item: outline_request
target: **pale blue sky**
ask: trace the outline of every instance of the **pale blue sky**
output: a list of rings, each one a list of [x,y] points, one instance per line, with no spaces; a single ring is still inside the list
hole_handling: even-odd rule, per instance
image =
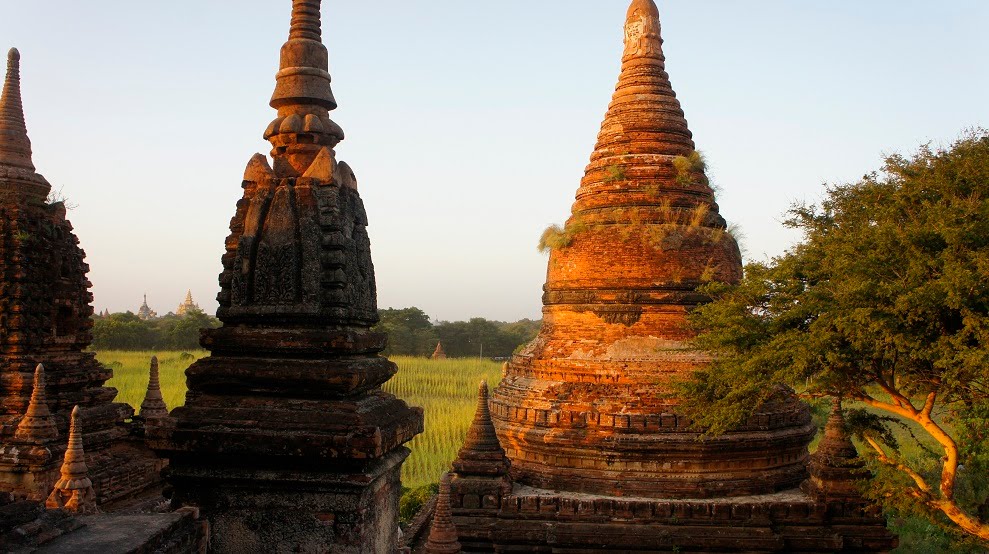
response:
[[[538,317],[546,260],[534,247],[545,226],[565,220],[617,78],[626,0],[502,0],[484,3],[459,0],[324,1],[324,30],[339,108],[331,115],[348,133],[337,154],[355,169],[368,212],[381,307],[417,305],[440,319]],[[158,312],[173,310],[189,287],[205,309],[214,310],[219,260],[246,161],[256,152],[269,152],[260,135],[274,114],[268,106],[279,48],[287,36],[290,0],[48,1],[0,0],[0,46],[21,49],[26,116],[39,170],[78,207],[69,213],[88,256],[97,309],[136,309],[144,292]],[[724,216],[744,228],[749,259],[779,254],[796,238],[778,222],[791,201],[818,198],[823,182],[851,181],[878,166],[883,152],[910,151],[924,141],[948,142],[968,126],[988,126],[989,2],[982,0],[660,0],[668,68],[699,148],[707,154]]]

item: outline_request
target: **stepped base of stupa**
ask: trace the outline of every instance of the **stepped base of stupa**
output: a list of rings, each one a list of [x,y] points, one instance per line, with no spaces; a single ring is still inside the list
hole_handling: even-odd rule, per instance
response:
[[[499,499],[498,507],[481,507],[468,495],[452,495],[454,518],[464,552],[527,552],[565,554],[580,554],[604,552],[676,552],[680,553],[751,552],[824,553],[837,552],[887,552],[896,546],[897,540],[888,530],[880,512],[861,503],[841,500],[820,501],[798,489],[772,494],[742,497],[705,499],[658,499],[603,496],[545,490],[515,484],[510,494]]]

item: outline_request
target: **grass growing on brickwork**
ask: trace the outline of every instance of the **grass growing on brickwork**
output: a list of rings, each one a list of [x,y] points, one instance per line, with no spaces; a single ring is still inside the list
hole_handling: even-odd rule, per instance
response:
[[[562,228],[558,225],[552,225],[543,232],[538,246],[538,250],[543,253],[554,250],[565,248],[571,245],[576,236],[588,229],[588,226],[579,218],[574,217]]]
[[[391,357],[399,366],[398,374],[383,387],[412,405],[423,407],[425,411],[425,432],[406,445],[414,451],[403,467],[403,486],[414,488],[438,482],[440,477],[450,466],[464,440],[475,411],[478,384],[485,379],[492,388],[501,380],[501,363],[488,360],[474,359],[433,360],[409,357]],[[127,403],[138,409],[146,392],[151,355],[158,355],[162,393],[169,410],[184,404],[186,388],[184,370],[195,360],[208,354],[204,351],[180,352],[149,352],[104,351],[97,353],[97,360],[114,370],[114,376],[107,384],[119,390],[116,401]]]

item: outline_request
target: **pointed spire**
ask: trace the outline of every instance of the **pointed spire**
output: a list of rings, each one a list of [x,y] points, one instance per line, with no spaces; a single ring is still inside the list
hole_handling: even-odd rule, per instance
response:
[[[431,359],[446,359],[447,357],[444,350],[443,350],[441,341],[438,341],[435,349],[433,355],[432,353]]]
[[[482,381],[479,386],[477,407],[474,419],[470,427],[464,444],[458,453],[458,457],[453,463],[454,472],[464,475],[503,475],[507,473],[508,467],[505,452],[500,445],[491,417],[489,409],[489,390],[486,381]]]
[[[450,499],[451,487],[451,476],[448,472],[441,479],[437,501],[430,532],[425,549],[426,554],[454,554],[462,552],[459,541],[457,529],[453,522]]]
[[[629,154],[687,155],[694,150],[694,144],[680,105],[665,69],[665,57],[663,53],[659,12],[653,0],[634,0],[629,8],[624,29],[625,43],[621,72],[614,96],[601,130],[592,160]]]
[[[71,512],[82,514],[96,513],[96,498],[88,472],[83,448],[79,406],[75,406],[71,414],[70,428],[68,444],[61,470],[61,476],[47,500],[46,506],[51,509],[64,509]]]
[[[7,70],[2,93],[0,97],[0,165],[12,166],[33,172],[35,168],[32,162],[31,144],[27,134],[20,89],[20,55],[17,49],[11,47],[7,57]]]
[[[321,107],[326,110],[334,110],[337,106],[330,87],[331,78],[328,72],[328,53],[321,41],[320,16],[320,8],[321,0],[293,0],[292,18],[289,39],[281,49],[280,70],[276,76],[276,88],[269,105],[279,110],[280,115],[298,114],[304,117],[308,113],[307,108]],[[299,108],[282,113],[282,108],[287,106]]]
[[[187,289],[187,294],[185,298],[185,303],[191,305],[194,301],[191,293],[191,289]]]
[[[865,464],[860,458],[846,428],[841,399],[836,398],[830,415],[824,430],[824,435],[811,459],[809,466],[810,478],[805,483],[812,492],[831,498],[837,497],[846,498],[862,498],[858,483],[869,475],[864,471]]]
[[[294,0],[293,7],[290,31],[290,39],[294,40],[301,39],[305,39],[317,41],[321,41],[320,0]]]
[[[157,357],[153,356],[151,359],[149,381],[146,395],[140,407],[140,416],[147,421],[156,420],[168,417],[169,413],[161,392],[159,377],[159,363]]]
[[[32,393],[26,413],[19,424],[15,433],[15,439],[33,444],[43,444],[53,441],[57,436],[57,429],[47,404],[46,393],[46,385],[43,365],[38,363],[34,376]]]
[[[344,137],[343,129],[329,118],[328,111],[335,109],[337,104],[332,92],[330,75],[328,71],[328,51],[321,41],[320,0],[294,0],[289,40],[281,48],[280,69],[276,76],[276,86],[269,105],[278,110],[278,116],[268,127],[263,136],[273,144],[272,156],[276,174],[280,176],[297,176],[305,172],[323,147],[334,148]]]

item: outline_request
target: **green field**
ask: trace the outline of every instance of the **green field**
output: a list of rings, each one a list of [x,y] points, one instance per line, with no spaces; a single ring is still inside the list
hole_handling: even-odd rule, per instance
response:
[[[391,357],[399,366],[398,373],[384,388],[410,403],[425,408],[425,432],[408,444],[413,453],[403,466],[403,486],[413,488],[437,482],[442,474],[447,471],[465,437],[476,407],[477,386],[483,378],[493,387],[501,379],[501,364],[490,360],[466,359],[432,360],[408,357]],[[161,388],[166,403],[170,410],[184,403],[186,389],[184,371],[193,360],[206,355],[206,351],[176,352],[158,352],[104,351],[97,353],[98,360],[114,370],[114,377],[107,384],[119,390],[117,400],[138,408],[144,396],[148,381],[148,370],[151,356],[157,354],[159,361]]]

